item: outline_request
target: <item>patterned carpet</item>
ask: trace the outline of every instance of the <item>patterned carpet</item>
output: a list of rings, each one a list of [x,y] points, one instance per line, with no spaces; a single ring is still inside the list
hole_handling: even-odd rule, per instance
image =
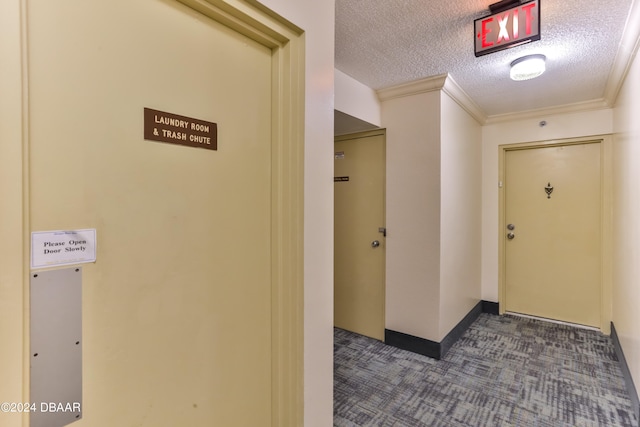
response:
[[[371,426],[399,427],[508,426],[537,427],[607,427],[611,426],[636,427],[638,422],[633,413],[624,382],[610,338],[597,332],[525,318],[482,314],[440,361],[385,345],[381,342],[339,329],[335,329],[334,360],[334,427]]]

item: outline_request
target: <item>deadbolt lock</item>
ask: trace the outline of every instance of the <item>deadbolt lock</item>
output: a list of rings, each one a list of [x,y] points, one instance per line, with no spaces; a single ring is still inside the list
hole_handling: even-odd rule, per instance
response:
[[[513,224],[508,224],[507,227],[508,230],[513,231],[515,229],[515,225]]]

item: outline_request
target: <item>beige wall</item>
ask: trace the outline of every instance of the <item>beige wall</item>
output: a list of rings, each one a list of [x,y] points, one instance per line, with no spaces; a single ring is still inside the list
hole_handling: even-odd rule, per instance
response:
[[[480,301],[481,252],[481,125],[444,92],[441,96],[441,170],[440,277],[440,315],[439,342],[443,339],[451,330]]]
[[[525,142],[544,141],[593,135],[612,134],[613,113],[611,109],[600,109],[591,111],[549,115],[485,125],[482,129],[482,300],[498,302],[498,154],[500,145]],[[540,121],[546,121],[546,126],[540,126]]]
[[[636,56],[621,90],[614,112],[613,172],[614,176],[613,239],[613,321],[618,335],[637,390],[640,386],[640,309],[640,265],[638,261],[640,256],[640,122],[638,114],[640,110],[640,58]]]
[[[434,91],[416,95],[396,98],[382,102],[382,124],[387,130],[387,184],[386,195],[387,211],[386,328],[437,342],[439,335],[440,268],[440,101],[440,92]]]
[[[332,230],[333,210],[331,177],[333,168],[332,150],[333,130],[333,34],[334,16],[333,1],[319,2],[312,1],[264,0],[264,4],[305,30],[306,51],[314,54],[305,56],[305,220],[305,426],[326,426],[332,423],[332,271],[333,253]],[[19,9],[24,0],[7,0],[0,3],[0,54],[2,58],[0,88],[0,155],[3,161],[0,170],[0,204],[1,230],[4,243],[0,250],[0,361],[0,400],[17,402],[26,400],[28,390],[24,387],[23,373],[29,369],[23,363],[23,348],[26,344],[22,328],[24,313],[23,285],[26,281],[28,267],[22,262],[27,240],[23,240],[20,215],[15,207],[22,204],[22,183],[14,178],[21,176],[22,154],[21,136],[22,123]],[[105,37],[113,36],[112,28],[131,19],[131,14],[115,13]],[[7,418],[0,414],[0,426],[15,427],[22,425],[22,418],[14,416]],[[50,54],[45,52],[31,52],[36,58]],[[87,24],[81,20],[75,22],[81,26]],[[117,68],[124,65],[113,63]]]
[[[335,109],[339,111],[367,122],[373,125],[380,126],[381,120],[381,113],[380,104],[375,91],[342,72],[336,69],[335,72]]]
[[[480,300],[481,192],[481,126],[443,90],[432,90],[425,92],[387,99],[382,102],[382,124],[387,130],[387,219],[386,328],[433,341],[440,342]]]

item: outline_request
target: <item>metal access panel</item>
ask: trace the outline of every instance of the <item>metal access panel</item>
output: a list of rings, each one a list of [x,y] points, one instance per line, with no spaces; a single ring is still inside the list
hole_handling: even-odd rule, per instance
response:
[[[82,269],[74,267],[60,270],[31,272],[30,292],[30,427],[62,427],[82,418]]]

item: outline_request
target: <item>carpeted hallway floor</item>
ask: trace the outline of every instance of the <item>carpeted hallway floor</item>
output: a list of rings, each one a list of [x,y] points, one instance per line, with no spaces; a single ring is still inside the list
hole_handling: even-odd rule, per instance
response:
[[[582,426],[597,427],[638,427],[610,337],[597,332],[520,317],[482,314],[440,361],[385,345],[378,341],[335,328],[334,361],[334,427],[370,426],[417,427],[489,426],[556,427]]]

